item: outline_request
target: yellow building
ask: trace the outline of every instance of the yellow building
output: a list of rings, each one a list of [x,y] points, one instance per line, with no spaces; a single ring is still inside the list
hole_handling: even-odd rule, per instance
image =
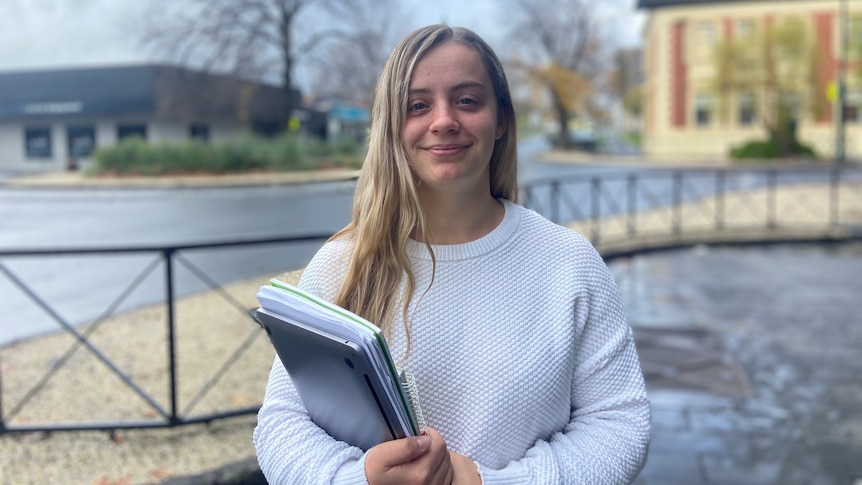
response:
[[[647,14],[644,32],[644,69],[645,73],[643,151],[647,156],[666,159],[674,158],[721,159],[727,157],[730,149],[747,141],[767,139],[767,132],[762,121],[765,112],[758,110],[752,93],[722,94],[716,86],[718,64],[716,53],[720,45],[763,31],[790,17],[801,20],[807,37],[816,50],[817,64],[810,72],[801,72],[790,77],[807,78],[806,106],[817,104],[821,109],[799,109],[794,115],[798,139],[813,148],[821,159],[832,160],[843,145],[846,158],[860,158],[862,151],[862,88],[859,73],[859,54],[854,48],[862,37],[861,27],[862,3],[845,0],[812,0],[790,1],[753,0],[743,1],[680,0],[638,0],[637,6]],[[842,78],[845,83],[845,120],[842,146],[837,115],[840,97],[836,88]]]

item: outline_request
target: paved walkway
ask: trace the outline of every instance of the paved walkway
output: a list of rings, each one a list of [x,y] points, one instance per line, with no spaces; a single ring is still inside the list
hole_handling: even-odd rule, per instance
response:
[[[647,380],[653,415],[652,439],[648,462],[637,484],[688,485],[700,484],[753,485],[789,484],[862,485],[862,358],[862,316],[859,297],[862,293],[862,242],[836,246],[808,245],[746,247],[698,247],[614,261],[610,265],[620,285]]]
[[[831,247],[784,247],[752,249],[708,249],[704,247],[613,261],[610,266],[620,284],[642,359],[653,410],[653,436],[650,457],[637,484],[787,484],[862,485],[862,361],[858,357],[862,342],[862,318],[857,296],[862,293],[862,246],[852,244]],[[212,474],[215,469],[254,478],[254,452],[250,440],[254,417],[243,417],[206,425],[167,430],[120,431],[111,436],[104,433],[66,433],[0,436],[0,485],[35,483],[127,484],[136,483],[226,483]],[[57,378],[41,401],[17,419],[21,422],[111,414],[127,409],[126,392],[83,355],[67,375]],[[155,308],[119,315],[99,327],[96,343],[122,356],[121,362],[157,394],[165,374],[147,360],[163,361],[154,341],[164,337],[140,329],[163,327],[163,309]],[[177,310],[187,344],[204,344],[205,348],[179,355],[223,355],[248,333],[250,323],[239,314],[225,319],[224,303],[216,294],[207,293],[181,300]],[[69,338],[54,336],[0,349],[0,366],[6,407],[69,346]],[[250,403],[261,394],[272,353],[261,336],[240,362],[238,373],[227,376],[227,384],[206,399],[206,409]],[[186,360],[180,382],[204,382],[212,366]],[[267,277],[226,288],[246,306],[253,306],[253,292]],[[624,230],[615,238],[613,227],[626,227],[616,221],[603,232],[605,244],[627,239]],[[862,217],[861,205],[846,208],[849,217]],[[52,180],[65,179],[65,186],[75,185],[75,177],[59,175]],[[144,406],[130,407],[143,415],[133,417],[152,418]],[[203,312],[216,315],[205,319],[188,317]],[[221,320],[219,329],[206,323]],[[186,405],[194,395],[183,396]]]

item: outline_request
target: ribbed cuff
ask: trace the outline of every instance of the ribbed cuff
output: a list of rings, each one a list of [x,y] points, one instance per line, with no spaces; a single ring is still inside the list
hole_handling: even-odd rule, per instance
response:
[[[496,470],[485,467],[477,463],[478,472],[482,480],[482,485],[517,485],[530,484],[532,479],[528,469],[524,466],[513,463],[501,470]]]
[[[337,471],[332,481],[332,485],[369,485],[365,473],[364,465],[365,461],[365,453],[357,460],[351,460],[344,463]]]

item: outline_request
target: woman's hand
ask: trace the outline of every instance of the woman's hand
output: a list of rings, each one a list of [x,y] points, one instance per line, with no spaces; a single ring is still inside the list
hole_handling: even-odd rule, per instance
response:
[[[481,485],[482,481],[475,462],[469,458],[455,452],[449,451],[450,460],[454,471],[453,485]]]
[[[408,484],[413,485],[452,485],[454,473],[448,450],[442,437],[435,429],[427,428],[426,435],[389,441],[376,445],[368,451],[365,461],[365,474],[370,485]]]

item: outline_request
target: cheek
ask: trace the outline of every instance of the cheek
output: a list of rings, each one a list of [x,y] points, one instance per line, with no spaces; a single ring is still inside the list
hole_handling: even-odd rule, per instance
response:
[[[416,123],[411,123],[409,119],[404,125],[402,131],[400,139],[401,143],[405,150],[409,150],[418,140],[420,131]]]

